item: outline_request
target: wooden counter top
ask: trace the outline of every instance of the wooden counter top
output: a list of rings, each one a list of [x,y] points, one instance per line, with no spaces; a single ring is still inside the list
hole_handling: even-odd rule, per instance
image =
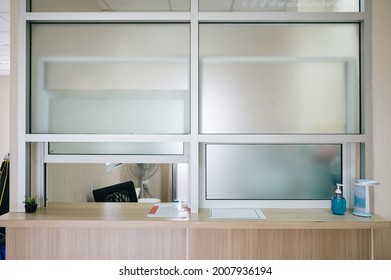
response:
[[[113,203],[82,203],[78,204],[68,203],[54,203],[44,208],[39,208],[36,213],[31,214],[15,212],[8,213],[0,217],[0,226],[7,227],[54,227],[109,228],[183,228],[206,229],[368,229],[391,228],[391,222],[375,215],[370,218],[359,217],[352,215],[350,210],[343,216],[332,215],[329,209],[261,209],[266,216],[267,220],[209,220],[209,209],[202,209],[196,214],[189,214],[189,218],[151,218],[146,216],[153,204]]]

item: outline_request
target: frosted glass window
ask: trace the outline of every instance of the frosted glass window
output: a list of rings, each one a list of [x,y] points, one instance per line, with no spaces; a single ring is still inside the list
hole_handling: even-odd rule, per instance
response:
[[[111,142],[101,143],[76,143],[70,142],[66,143],[58,142],[54,142],[49,144],[49,154],[86,154],[97,155],[122,154],[133,155],[181,155],[184,153],[183,148],[183,143],[147,143],[143,142],[139,143],[129,143],[123,142],[115,143]]]
[[[276,11],[283,12],[281,11],[292,12],[359,12],[360,5],[358,0],[285,0],[199,0],[199,5],[200,11],[227,11],[231,12],[246,11]]]
[[[342,164],[341,160],[342,150],[341,145],[257,145],[207,144],[206,149],[206,200],[228,200],[301,199],[322,200],[331,198],[335,189],[335,184],[342,182]]]
[[[359,95],[359,24],[201,24],[200,29],[200,129],[201,133],[349,133],[359,133],[360,124]]]
[[[189,0],[31,0],[31,12],[129,12],[178,12],[189,11],[190,7]]]
[[[179,134],[188,133],[190,129],[189,72],[189,26],[185,24],[33,24],[31,30],[31,133],[72,133],[125,134],[131,133],[148,134]]]

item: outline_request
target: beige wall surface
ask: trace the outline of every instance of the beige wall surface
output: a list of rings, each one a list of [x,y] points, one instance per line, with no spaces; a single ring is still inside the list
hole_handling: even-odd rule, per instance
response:
[[[10,152],[10,76],[0,76],[0,132],[0,156],[2,161],[4,156]]]
[[[373,105],[374,157],[374,178],[379,181],[381,185],[374,187],[374,193],[375,201],[374,205],[376,213],[388,219],[391,219],[391,137],[391,82],[390,78],[391,68],[391,35],[389,31],[391,24],[391,1],[387,0],[372,0],[373,18],[372,45],[373,51],[373,79],[372,83]]]

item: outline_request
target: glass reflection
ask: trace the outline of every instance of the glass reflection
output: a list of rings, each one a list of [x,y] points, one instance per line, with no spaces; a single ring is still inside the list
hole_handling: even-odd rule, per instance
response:
[[[235,200],[244,199],[248,200],[261,199],[331,199],[336,183],[342,181],[341,169],[342,165],[341,156],[342,150],[341,145],[248,145],[242,144],[238,145],[208,144],[206,148],[206,199],[220,200],[224,199]]]
[[[125,155],[182,155],[184,152],[183,143],[150,143],[142,142],[138,143],[116,142],[97,143],[85,142],[76,143],[72,142],[53,142],[49,144],[49,154],[57,155],[62,154],[68,154],[75,155],[79,154],[90,155],[108,155],[112,154]]]
[[[359,12],[359,0],[200,0],[199,5],[200,11],[228,11],[232,12],[243,11],[275,11],[284,12],[282,11],[291,12]]]
[[[138,12],[136,11],[145,12],[178,12],[189,11],[190,7],[190,0],[116,0],[44,0],[31,0],[31,12],[129,12]]]
[[[359,26],[354,24],[201,24],[200,32],[200,133],[359,133]]]
[[[189,46],[189,26],[185,24],[33,24],[32,28],[31,59],[31,133],[86,133],[109,134],[181,134],[190,132],[190,115]]]

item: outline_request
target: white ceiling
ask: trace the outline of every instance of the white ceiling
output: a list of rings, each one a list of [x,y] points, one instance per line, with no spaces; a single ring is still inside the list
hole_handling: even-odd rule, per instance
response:
[[[10,8],[10,0],[0,0],[0,75],[9,75],[10,65]]]

